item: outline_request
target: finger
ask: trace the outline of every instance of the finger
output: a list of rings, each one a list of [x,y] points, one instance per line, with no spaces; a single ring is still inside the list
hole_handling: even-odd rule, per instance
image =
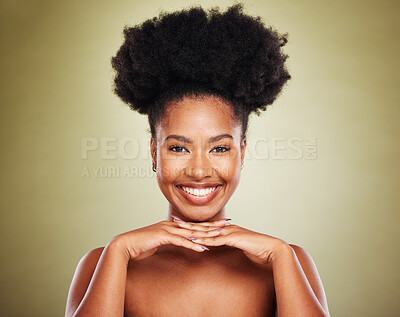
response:
[[[211,221],[205,222],[207,221],[195,223],[194,222],[184,221],[181,219],[175,216],[172,216],[174,222],[179,223],[187,223],[194,224],[202,226],[218,226],[225,225],[227,224],[229,220],[233,220],[230,218],[225,218],[213,221]]]
[[[168,231],[174,234],[182,236],[186,238],[193,237],[197,238],[218,236],[223,228],[219,227],[214,227],[214,229],[206,231],[193,229],[187,228],[175,227],[173,227],[168,229]]]
[[[235,247],[234,242],[230,237],[230,235],[218,235],[220,236],[212,237],[197,238],[194,240],[192,240],[194,243],[207,246],[219,246],[226,245]]]
[[[203,231],[207,231],[226,226],[228,224],[227,220],[218,220],[220,221],[210,222],[195,223],[191,222],[176,222],[180,227],[195,230]]]
[[[228,221],[233,220],[230,218],[223,218],[218,220],[212,221],[196,222],[198,223],[190,222],[192,223],[203,226],[220,226],[222,224],[224,225],[228,223]]]
[[[167,234],[164,239],[163,238],[162,244],[172,244],[178,246],[184,247],[198,252],[202,252],[206,250],[208,250],[208,248],[200,244],[192,242],[191,240],[186,239],[186,238],[179,235],[171,234]]]

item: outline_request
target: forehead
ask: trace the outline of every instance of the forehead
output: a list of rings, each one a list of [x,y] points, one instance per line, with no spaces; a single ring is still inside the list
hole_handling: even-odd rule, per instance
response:
[[[216,97],[210,96],[196,98],[186,97],[180,101],[170,104],[167,108],[164,116],[161,122],[157,127],[157,135],[159,139],[163,139],[170,134],[177,134],[187,136],[212,136],[223,133],[228,133],[236,137],[238,132],[240,135],[240,127],[235,118],[232,106],[228,103]]]

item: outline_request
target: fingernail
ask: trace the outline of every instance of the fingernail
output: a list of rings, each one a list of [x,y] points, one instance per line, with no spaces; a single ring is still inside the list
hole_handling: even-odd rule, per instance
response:
[[[210,250],[205,246],[201,245],[201,247],[205,250]]]
[[[232,224],[230,222],[226,222],[226,226],[228,226]]]
[[[196,237],[189,237],[186,239],[193,241],[197,239]]]
[[[211,231],[220,232],[222,230],[223,230],[224,227],[220,227],[222,228],[218,228]]]
[[[174,222],[175,222],[182,224],[186,224],[184,223],[186,222],[181,219],[175,216],[172,216]]]
[[[177,219],[174,219],[173,221],[180,224],[185,224],[185,222]]]
[[[175,216],[170,216],[176,220],[178,220],[182,222],[185,222],[183,220]]]

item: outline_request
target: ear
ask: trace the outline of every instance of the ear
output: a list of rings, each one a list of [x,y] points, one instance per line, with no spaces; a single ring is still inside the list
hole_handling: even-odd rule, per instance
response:
[[[246,147],[247,143],[246,138],[244,138],[240,147],[241,149],[241,161],[243,164],[244,160]]]
[[[156,157],[155,152],[156,154],[157,148],[155,142],[153,138],[151,138],[150,143],[150,152],[153,162],[157,163],[156,162]]]

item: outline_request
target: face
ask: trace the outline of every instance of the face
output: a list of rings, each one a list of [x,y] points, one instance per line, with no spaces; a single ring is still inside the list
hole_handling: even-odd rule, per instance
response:
[[[240,180],[241,162],[243,161],[246,141],[240,142],[241,126],[234,118],[234,112],[230,105],[218,98],[209,96],[198,99],[186,97],[181,101],[171,104],[167,109],[163,119],[156,128],[156,141],[151,139],[151,151],[156,168],[158,185],[170,204],[170,215],[175,215],[187,221],[204,221],[220,219],[224,217],[224,207],[236,189]]]

